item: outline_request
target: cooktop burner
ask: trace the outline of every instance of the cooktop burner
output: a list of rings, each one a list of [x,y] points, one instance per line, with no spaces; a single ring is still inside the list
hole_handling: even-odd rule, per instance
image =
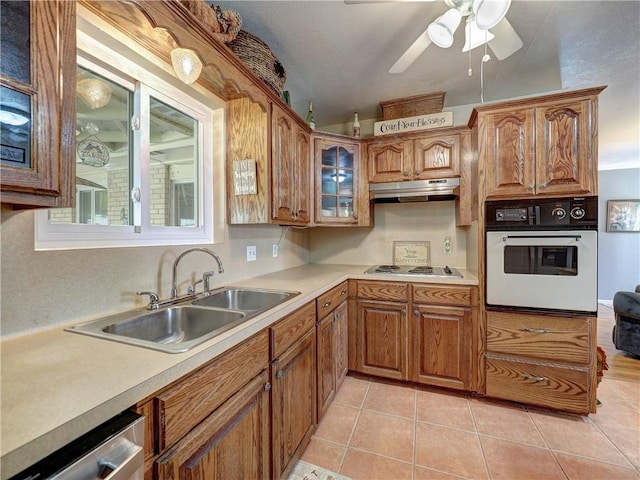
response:
[[[434,266],[409,266],[387,265],[377,265],[368,269],[363,273],[372,274],[405,275],[412,276],[423,276],[447,278],[462,278],[462,276],[457,269],[446,266],[442,267]]]

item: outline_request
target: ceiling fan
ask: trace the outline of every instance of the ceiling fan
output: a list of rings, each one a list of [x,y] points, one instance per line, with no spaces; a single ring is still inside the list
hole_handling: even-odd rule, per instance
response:
[[[465,45],[461,51],[465,52],[487,43],[498,60],[503,60],[517,51],[523,46],[523,42],[505,17],[512,0],[442,0],[449,8],[444,14],[434,20],[394,64],[388,73],[402,73],[418,58],[431,43],[443,48],[448,48],[453,44],[454,34],[465,16]],[[352,0],[347,3],[361,3],[356,0]]]

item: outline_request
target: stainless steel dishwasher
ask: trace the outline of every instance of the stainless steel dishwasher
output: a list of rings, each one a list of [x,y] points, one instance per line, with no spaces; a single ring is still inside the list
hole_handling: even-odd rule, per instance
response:
[[[19,474],[11,478],[11,480],[94,480],[98,479],[109,480],[144,480],[144,417],[130,411],[125,411],[63,447]]]

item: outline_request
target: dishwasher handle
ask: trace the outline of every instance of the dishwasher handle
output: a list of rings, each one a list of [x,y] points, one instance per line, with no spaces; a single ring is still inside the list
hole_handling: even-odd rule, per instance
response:
[[[136,444],[130,455],[118,465],[108,460],[100,460],[98,463],[100,474],[99,478],[105,480],[126,480],[134,478],[136,474],[140,472],[140,465],[144,465],[144,455],[143,448]]]

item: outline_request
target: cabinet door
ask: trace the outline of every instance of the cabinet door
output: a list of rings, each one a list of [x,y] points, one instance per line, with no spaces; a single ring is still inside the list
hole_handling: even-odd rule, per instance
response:
[[[310,169],[309,165],[310,159],[310,135],[306,132],[296,127],[295,157],[293,164],[293,169],[291,186],[292,204],[294,208],[293,213],[294,220],[302,224],[308,224],[310,221],[310,210],[311,206],[310,193]]]
[[[316,341],[315,326],[308,333],[272,363],[273,386],[272,397],[273,479],[281,478],[284,473],[289,471],[308,443],[316,423]]]
[[[274,104],[272,116],[272,167],[271,171],[272,191],[272,220],[277,221],[292,222],[294,218],[294,207],[292,201],[292,191],[295,180],[292,176],[293,172],[295,132],[293,120]]]
[[[535,190],[534,108],[489,114],[486,118],[486,140],[487,144],[486,175],[486,197],[519,196],[532,196]]]
[[[348,372],[348,347],[349,343],[348,334],[348,304],[345,299],[336,309],[334,313],[335,317],[335,330],[334,334],[335,346],[335,359],[336,381],[336,392],[339,390]]]
[[[334,398],[336,391],[335,347],[335,343],[334,312],[331,312],[320,321],[317,326],[317,363],[318,385],[318,422],[322,418]]]
[[[460,140],[459,135],[441,135],[432,137],[417,139],[414,146],[415,151],[414,158],[414,179],[430,179],[457,176],[460,174]]]
[[[410,180],[412,176],[413,162],[413,140],[402,141],[394,140],[387,140],[383,141],[374,141],[368,144],[369,183],[375,183],[388,182]]]
[[[536,155],[537,159],[536,178],[536,189],[538,194],[550,194],[554,195],[563,194],[595,194],[596,177],[597,173],[593,159],[594,152],[591,151],[590,100],[584,100],[576,102],[536,108]]]
[[[10,122],[0,124],[0,160],[1,202],[34,207],[73,207],[75,196],[76,35],[75,15],[76,2],[58,0],[34,1],[1,2],[2,29],[1,33],[2,59],[0,66],[0,104],[3,112],[13,115]]]
[[[423,305],[414,305],[413,320],[413,353],[412,358],[415,363],[412,369],[413,380],[420,383],[460,389],[469,389],[471,374],[470,354],[471,336],[471,310],[466,308]]]
[[[339,141],[332,139],[315,138],[314,155],[316,182],[317,186],[316,193],[315,221],[319,224],[357,224],[359,212],[358,198],[359,192],[359,144],[355,142]]]
[[[372,301],[358,301],[357,332],[356,346],[358,371],[362,373],[402,380],[408,379],[408,326],[407,303],[376,302]]]
[[[270,386],[267,380],[267,373],[263,371],[196,427],[156,462],[157,477],[161,479],[216,479],[225,480],[270,479],[269,462],[270,443],[269,436],[269,396],[267,392]]]

